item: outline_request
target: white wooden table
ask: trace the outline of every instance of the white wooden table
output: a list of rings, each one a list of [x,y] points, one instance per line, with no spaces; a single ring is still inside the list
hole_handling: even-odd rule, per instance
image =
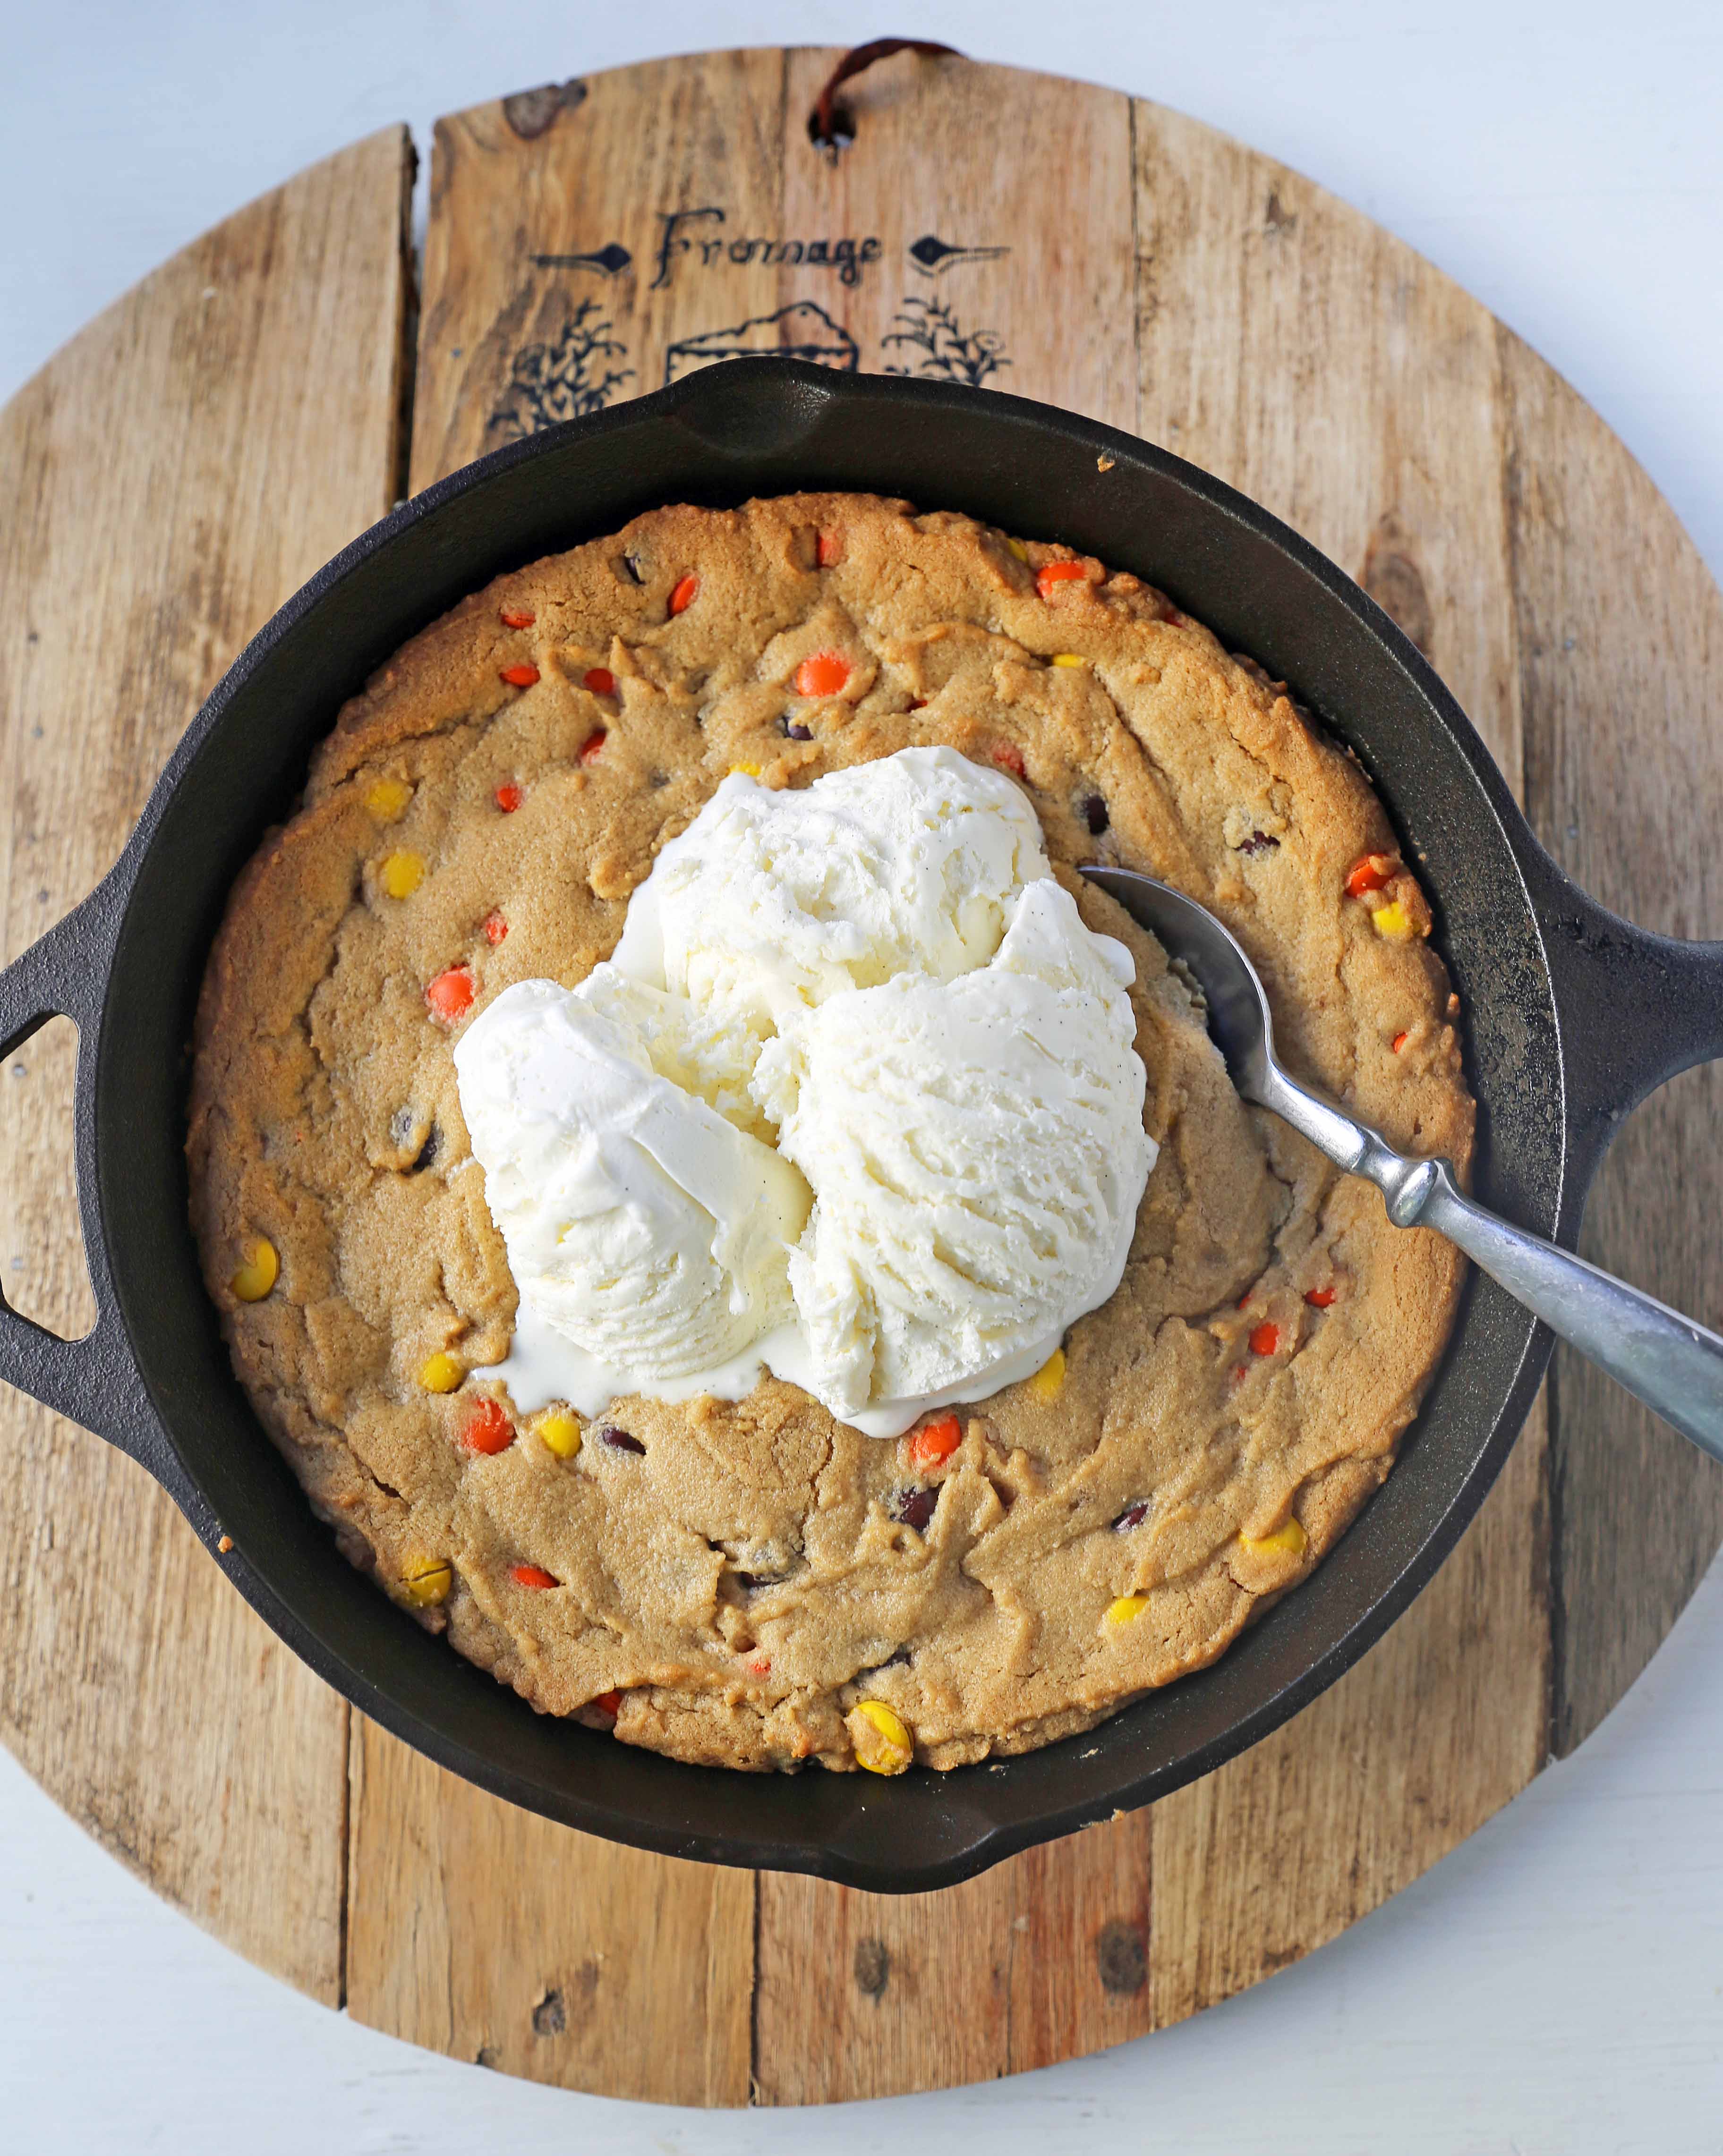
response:
[[[910,26],[984,57],[1104,80],[1185,108],[1305,170],[1422,249],[1529,339],[1596,404],[1684,516],[1714,567],[1723,572],[1723,288],[1716,236],[1723,178],[1723,18],[1710,0],[1654,0],[1632,18],[1588,0],[1464,0],[1401,21],[1363,0],[1205,0],[1199,8],[917,4],[913,22],[827,3],[712,10],[664,0],[648,16],[519,0],[509,8],[301,0],[244,27],[209,0],[32,9],[0,0],[0,398],[121,288],[237,204],[377,124],[450,110],[481,94],[711,43],[844,42]],[[1427,1878],[1304,1964],[1197,2021],[1108,2055],[1020,2081],[825,2114],[819,2143],[837,2150],[984,2131],[1004,2151],[1085,2142],[1198,2153],[1504,2150],[1716,2149],[1723,2087],[1723,1864],[1715,1832],[1723,1759],[1723,1578],[1711,1578],[1642,1683],[1590,1743]],[[794,2115],[697,2116],[558,2094],[411,2052],[295,1997],[211,1943],[86,1842],[0,1752],[0,2147],[13,2149],[352,2150],[426,2148],[752,2150],[804,2145],[814,2123]]]

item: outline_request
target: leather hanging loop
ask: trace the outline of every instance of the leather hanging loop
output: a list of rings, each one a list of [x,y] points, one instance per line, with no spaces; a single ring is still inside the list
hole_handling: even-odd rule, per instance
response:
[[[855,136],[854,121],[846,109],[835,102],[839,86],[881,60],[906,49],[924,57],[963,57],[953,47],[936,42],[902,38],[882,38],[853,48],[840,61],[821,90],[808,120],[808,134],[814,145],[834,155]]]

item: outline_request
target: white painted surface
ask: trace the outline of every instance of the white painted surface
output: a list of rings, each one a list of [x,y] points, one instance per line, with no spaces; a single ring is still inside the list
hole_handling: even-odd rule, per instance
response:
[[[1001,2156],[1082,2143],[1193,2156],[1601,2156],[1617,2150],[1711,2156],[1723,2145],[1723,1574],[1714,1573],[1646,1677],[1592,1740],[1426,1879],[1312,1959],[1198,2021],[1098,2058],[1006,2083],[825,2113],[707,2117],[548,2092],[415,2052],[302,2001],[203,1938],[85,1840],[0,1753],[0,2150],[371,2156],[391,2150],[764,2152],[988,2140]],[[599,8],[573,0],[291,0],[269,11],[208,0],[0,0],[0,398],[136,276],[244,200],[378,124],[405,117],[423,144],[434,114],[537,81],[712,43],[851,42],[898,27],[944,38],[979,56],[1110,81],[1196,114],[1316,177],[1419,247],[1522,332],[1600,408],[1680,511],[1714,567],[1723,571],[1723,11],[1711,0],[1463,0],[1416,9],[1377,0],[1205,0],[1186,7],[930,0],[876,14],[851,3]]]

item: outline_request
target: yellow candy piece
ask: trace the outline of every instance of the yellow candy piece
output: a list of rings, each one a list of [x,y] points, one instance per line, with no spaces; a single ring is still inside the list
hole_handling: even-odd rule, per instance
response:
[[[431,1355],[420,1368],[418,1381],[424,1389],[436,1394],[450,1394],[460,1385],[465,1374],[463,1366],[454,1356],[444,1351]]]
[[[872,1773],[890,1775],[904,1772],[913,1762],[913,1750],[910,1732],[898,1716],[885,1703],[876,1699],[860,1702],[846,1717],[858,1765]]]
[[[1022,541],[1011,537],[1007,537],[1006,543],[1008,550],[1018,561],[1026,562],[1028,558],[1027,548]]]
[[[419,1606],[432,1606],[441,1604],[451,1591],[453,1578],[452,1568],[446,1560],[424,1560],[412,1571],[404,1576],[402,1584],[409,1599]]]
[[[538,1436],[553,1454],[561,1459],[571,1459],[579,1452],[582,1444],[582,1435],[579,1423],[572,1414],[552,1412],[543,1416],[535,1425]]]
[[[1408,941],[1415,934],[1414,924],[1404,905],[1397,899],[1381,907],[1372,909],[1371,917],[1377,932],[1389,941]]]
[[[1295,1517],[1289,1519],[1268,1537],[1254,1540],[1240,1534],[1240,1543],[1243,1549],[1253,1556],[1288,1555],[1296,1558],[1303,1555],[1308,1545],[1307,1533]]]
[[[1067,1358],[1062,1348],[1057,1348],[1042,1368],[1027,1380],[1030,1391],[1039,1402],[1049,1403],[1057,1398],[1062,1389],[1067,1371]]]
[[[403,779],[386,777],[373,783],[365,795],[365,804],[368,811],[381,822],[392,822],[399,819],[413,798],[414,788]]]
[[[1123,1626],[1139,1616],[1149,1605],[1149,1599],[1146,1595],[1132,1594],[1118,1597],[1109,1605],[1105,1614],[1105,1622],[1111,1626]]]
[[[1080,654],[1065,653],[1054,654],[1050,662],[1052,666],[1062,668],[1077,668],[1083,666],[1087,662]]]
[[[399,850],[389,855],[383,862],[378,873],[381,884],[387,895],[397,900],[403,900],[415,891],[422,883],[426,871],[426,863],[420,855],[405,850]]]
[[[245,1302],[257,1302],[269,1296],[279,1276],[279,1259],[275,1245],[265,1237],[260,1235],[250,1240],[244,1246],[244,1260],[231,1277],[230,1288],[236,1298]]]
[[[729,766],[729,774],[733,775],[738,773],[757,778],[762,775],[762,767],[758,763],[751,762],[738,762]]]

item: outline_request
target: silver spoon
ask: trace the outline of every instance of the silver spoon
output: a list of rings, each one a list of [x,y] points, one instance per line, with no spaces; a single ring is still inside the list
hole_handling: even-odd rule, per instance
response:
[[[1498,1217],[1461,1192],[1448,1161],[1402,1157],[1379,1133],[1291,1078],[1275,1059],[1269,1006],[1261,981],[1244,951],[1215,915],[1173,888],[1133,870],[1086,865],[1080,872],[1113,896],[1195,976],[1206,1002],[1209,1028],[1239,1096],[1278,1114],[1340,1168],[1372,1181],[1382,1193],[1390,1219],[1402,1229],[1417,1224],[1440,1231],[1525,1306],[1709,1455],[1723,1461],[1723,1338],[1554,1245]]]

